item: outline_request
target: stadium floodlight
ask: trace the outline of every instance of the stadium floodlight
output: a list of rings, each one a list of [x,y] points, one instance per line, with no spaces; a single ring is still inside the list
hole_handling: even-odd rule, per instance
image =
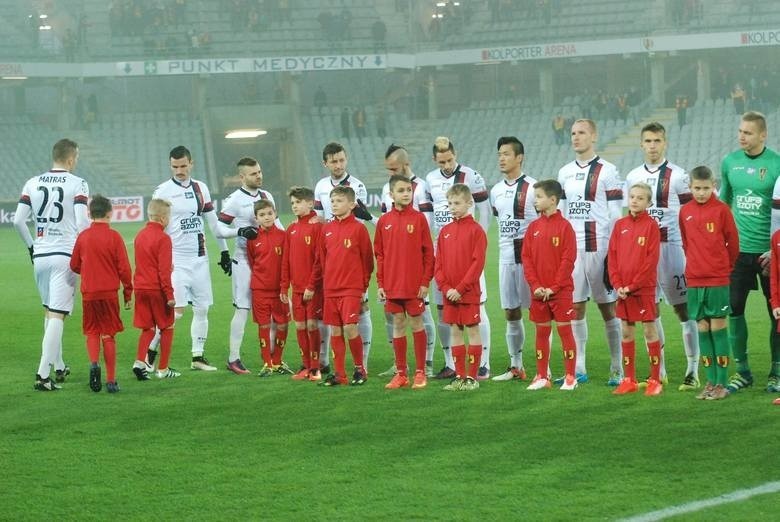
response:
[[[49,25],[40,25],[39,28],[39,30],[44,31],[51,30],[51,26]]]
[[[229,131],[225,135],[225,139],[239,139],[256,138],[267,134],[267,130],[257,129],[238,129]]]
[[[46,14],[41,14],[40,16],[39,14],[39,19],[42,19],[43,20],[48,18],[48,15]]]
[[[446,2],[437,2],[436,5],[438,7],[444,7],[446,6]]]

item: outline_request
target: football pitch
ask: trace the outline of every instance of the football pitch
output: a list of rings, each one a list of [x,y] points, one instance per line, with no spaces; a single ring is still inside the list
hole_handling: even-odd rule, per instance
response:
[[[430,381],[426,390],[385,391],[388,379],[375,376],[393,363],[380,306],[372,306],[374,331],[368,382],[362,387],[326,388],[280,376],[260,380],[255,324],[248,323],[241,358],[254,373],[238,377],[224,369],[231,308],[230,281],[217,266],[216,246],[210,243],[215,304],[211,310],[206,354],[220,370],[210,373],[189,371],[189,311],[176,327],[171,366],[184,372],[175,380],[137,382],[131,371],[139,331],[132,328],[131,312],[122,311],[126,331],[117,335],[119,394],[93,393],[88,388],[88,362],[81,332],[80,295],[72,318],[66,321],[63,352],[73,374],[57,393],[33,392],[32,385],[40,354],[43,317],[26,250],[11,227],[0,229],[0,274],[3,296],[0,317],[4,363],[0,377],[0,500],[0,519],[107,520],[156,519],[489,520],[615,520],[665,509],[670,520],[773,520],[780,504],[779,488],[686,513],[692,503],[777,481],[779,411],[763,388],[769,364],[766,311],[755,291],[748,305],[750,346],[756,386],[722,401],[701,401],[676,389],[686,369],[678,322],[668,306],[663,307],[670,384],[660,397],[612,396],[607,386],[608,356],[602,323],[594,306],[589,311],[588,367],[591,381],[570,394],[556,390],[526,391],[527,382],[486,382],[474,393],[442,392],[443,381]],[[498,302],[495,242],[491,236],[487,273],[492,339],[492,374],[504,371],[507,361],[503,314]],[[533,327],[526,320],[525,367],[534,374]],[[300,363],[295,336],[290,335],[285,358],[294,369]],[[562,362],[556,336],[550,365],[560,375]],[[119,225],[130,249],[137,226]],[[638,356],[638,375],[647,371],[647,359]],[[436,370],[442,365],[441,351],[436,350]]]

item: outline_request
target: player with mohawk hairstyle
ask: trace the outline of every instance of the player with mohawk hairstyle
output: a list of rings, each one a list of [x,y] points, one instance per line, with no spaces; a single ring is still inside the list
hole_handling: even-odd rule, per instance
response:
[[[450,223],[453,219],[448,207],[447,192],[454,184],[464,184],[469,187],[474,203],[468,210],[473,216],[475,208],[478,214],[478,223],[486,233],[489,228],[492,213],[490,209],[489,195],[484,179],[474,170],[458,162],[454,145],[448,137],[437,137],[432,148],[433,160],[439,167],[428,173],[426,177],[433,204],[433,231],[435,239],[443,227]],[[456,374],[450,343],[450,325],[442,320],[443,305],[445,301],[437,286],[433,287],[434,300],[439,310],[439,337],[445,358],[445,365],[433,378],[442,379],[452,379]],[[490,377],[490,323],[484,304],[487,298],[484,272],[480,279],[481,294],[480,299],[480,331],[484,352],[481,357],[483,366],[479,369],[477,379],[481,381]]]

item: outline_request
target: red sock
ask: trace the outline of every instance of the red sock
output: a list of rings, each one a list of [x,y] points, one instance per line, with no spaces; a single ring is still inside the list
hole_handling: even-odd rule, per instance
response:
[[[395,356],[395,366],[399,374],[403,375],[407,374],[407,337],[396,337],[392,339],[392,343]]]
[[[141,332],[138,343],[136,358],[135,360],[144,361],[147,355],[148,349],[149,346],[154,337],[155,333],[154,329],[143,329]]]
[[[573,334],[571,324],[566,324],[564,325],[557,325],[557,331],[561,340],[561,343],[563,351],[565,374],[571,375],[575,375],[576,369],[576,343]]]
[[[284,348],[286,344],[287,334],[287,329],[282,329],[277,327],[276,335],[274,342],[274,348],[273,352],[272,359],[274,366],[279,366],[282,362]]]
[[[269,367],[273,367],[273,362],[271,354],[270,343],[270,327],[259,327],[260,355],[265,365]]]
[[[461,379],[465,379],[467,375],[466,370],[466,349],[465,345],[460,345],[451,347],[452,355],[454,360],[456,376]]]
[[[296,329],[296,336],[300,351],[301,355],[302,365],[305,368],[310,368],[311,363],[310,359],[309,340],[308,332],[304,329]]]
[[[647,343],[647,347],[650,361],[650,374],[651,378],[655,380],[660,382],[660,365],[661,345],[660,340],[656,341]]]
[[[100,346],[100,336],[97,334],[87,334],[86,339],[86,345],[89,359],[92,364],[96,364],[99,362]]]
[[[363,351],[363,341],[361,336],[357,335],[355,338],[349,339],[349,346],[352,356],[354,364],[358,369],[364,370]]]
[[[550,350],[550,340],[551,326],[548,325],[544,326],[537,324],[536,327],[536,336],[535,343],[536,347],[537,369],[537,374],[543,378],[549,378],[548,374]]]
[[[425,365],[427,345],[427,337],[424,329],[417,332],[413,332],[413,342],[416,366],[416,371],[425,371]]]
[[[469,378],[476,379],[478,371],[480,366],[481,360],[481,355],[484,348],[480,345],[471,345],[471,343],[468,347],[468,360],[469,364],[467,372]]]
[[[621,344],[623,357],[624,373],[625,378],[631,379],[632,381],[636,381],[635,354],[635,343],[634,339],[629,341],[622,341]]]
[[[114,336],[102,336],[103,353],[106,369],[106,376],[107,382],[115,382],[116,378],[115,376],[116,368],[116,344]]]
[[[343,336],[337,336],[331,335],[330,344],[333,354],[333,359],[335,374],[338,378],[346,378],[345,362],[346,346]]]
[[[320,331],[317,327],[312,330],[308,330],[307,332],[309,340],[309,347],[310,369],[315,370],[313,369],[319,370],[319,363],[321,339]]]
[[[172,350],[172,346],[174,329],[172,328],[162,329],[160,333],[160,357],[158,365],[158,369],[167,369],[168,367],[170,355]]]

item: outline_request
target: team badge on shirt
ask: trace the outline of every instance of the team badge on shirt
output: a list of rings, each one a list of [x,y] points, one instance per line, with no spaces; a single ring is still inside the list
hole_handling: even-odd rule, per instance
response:
[[[412,234],[414,231],[414,225],[412,224],[407,224],[407,229],[408,233]]]
[[[644,236],[639,236],[637,239],[637,243],[641,246],[645,246],[646,242],[646,237]]]
[[[707,231],[714,234],[715,226],[714,222],[707,222],[705,225]]]
[[[309,235],[305,236],[304,237],[304,241],[306,245],[310,245],[311,243],[311,236],[307,236]]]
[[[351,239],[347,238],[345,239],[344,240],[344,244],[345,248],[350,248],[352,244]]]
[[[550,239],[552,239],[552,243],[554,247],[558,247],[560,244],[560,237],[556,236],[555,236]]]
[[[280,246],[275,246],[274,249],[276,254],[280,256],[281,254],[282,256],[282,247]]]

